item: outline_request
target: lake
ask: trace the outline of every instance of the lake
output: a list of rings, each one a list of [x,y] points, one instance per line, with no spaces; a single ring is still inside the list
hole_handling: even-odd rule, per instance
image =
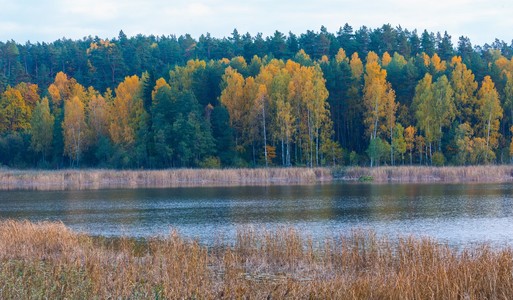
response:
[[[238,226],[250,225],[256,228],[272,228],[292,226],[317,240],[336,236],[355,228],[371,229],[379,233],[393,236],[402,235],[428,236],[453,245],[466,245],[483,242],[513,245],[513,186],[509,184],[366,184],[331,183],[315,185],[182,188],[158,189],[126,189],[67,191],[0,191],[0,218],[25,219],[32,221],[61,221],[74,230],[95,235],[144,237],[168,234],[173,228],[186,237],[199,239],[202,243],[211,244],[221,237],[230,242]]]

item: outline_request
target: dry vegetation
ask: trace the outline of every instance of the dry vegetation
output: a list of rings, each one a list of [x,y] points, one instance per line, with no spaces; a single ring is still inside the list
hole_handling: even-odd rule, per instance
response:
[[[384,183],[384,182],[411,183],[431,183],[435,182],[446,183],[463,183],[470,182],[493,183],[513,182],[513,165],[484,165],[482,166],[439,167],[415,166],[405,166],[385,167],[367,168],[353,167],[341,169],[335,176],[345,180],[357,180],[362,178],[366,178],[370,181]]]
[[[77,189],[128,188],[153,188],[195,186],[267,185],[274,184],[309,184],[319,182],[329,182],[333,180],[352,181],[362,180],[383,183],[420,183],[425,182],[456,183],[473,182],[500,183],[513,181],[513,165],[489,165],[483,166],[448,167],[404,166],[368,168],[357,167],[327,168],[271,168],[249,169],[178,169],[156,170],[111,170],[95,169],[73,170],[20,170],[0,169],[0,190],[21,189],[54,190]]]
[[[332,179],[330,169],[326,168],[262,168],[260,169],[179,169],[157,170],[104,170],[100,169],[82,170],[13,170],[5,169],[0,171],[0,189],[32,189],[47,190],[80,189],[123,188],[164,187],[220,185],[224,186],[235,185],[255,185],[313,183]]]
[[[371,232],[355,231],[317,245],[293,229],[285,228],[272,232],[243,228],[239,230],[234,245],[219,244],[208,248],[193,241],[184,240],[174,232],[164,238],[139,241],[124,239],[113,241],[80,235],[72,232],[60,223],[38,223],[3,221],[0,225],[0,299],[200,299],[348,299],[513,299],[513,249],[494,249],[485,245],[469,249],[455,250],[428,239],[402,238],[392,240],[378,237]]]

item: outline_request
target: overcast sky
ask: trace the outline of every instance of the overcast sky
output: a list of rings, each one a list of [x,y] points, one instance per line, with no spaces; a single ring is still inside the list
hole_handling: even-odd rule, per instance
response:
[[[331,32],[336,32],[340,26],[349,23],[355,30],[364,25],[373,29],[389,22],[393,27],[401,26],[410,30],[417,29],[420,33],[425,29],[434,32],[447,30],[455,43],[460,35],[468,36],[474,46],[493,42],[495,38],[505,41],[509,44],[513,38],[513,1],[509,0],[363,0],[359,1],[351,0],[300,0],[290,1],[268,0],[146,0],[142,1],[130,0],[0,0],[0,40],[4,41],[12,39],[19,43],[32,42],[49,42],[62,38],[80,39],[88,35],[104,38],[117,37],[121,29],[130,37],[140,33],[147,35],[178,35],[189,33],[196,38],[208,32],[215,37],[229,36],[235,27],[241,33],[249,32],[253,36],[260,31],[265,36],[271,35],[276,29],[286,34],[290,31],[297,34],[303,33],[308,29],[318,31],[323,24]]]

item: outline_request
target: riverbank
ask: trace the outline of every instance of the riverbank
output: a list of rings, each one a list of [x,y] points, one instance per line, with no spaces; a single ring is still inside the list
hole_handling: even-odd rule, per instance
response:
[[[101,169],[65,170],[20,170],[0,169],[0,190],[22,189],[53,190],[101,189],[108,188],[154,188],[177,187],[220,186],[291,184],[307,184],[336,181],[359,182],[392,183],[496,183],[513,182],[513,165],[489,165],[487,166],[442,167],[408,166],[366,168],[358,167],[323,168],[270,168],[248,169],[179,169],[157,170],[105,170]]]
[[[486,245],[463,249],[454,249],[432,240],[404,237],[390,239],[365,231],[345,232],[317,244],[302,236],[294,228],[285,228],[272,232],[247,227],[239,229],[233,246],[220,242],[215,247],[207,248],[194,241],[185,240],[174,231],[165,237],[143,240],[94,238],[72,232],[61,223],[35,223],[12,221],[0,221],[0,299],[30,299],[34,298],[57,299],[119,299],[267,299],[484,299],[513,299],[513,248],[494,249]]]

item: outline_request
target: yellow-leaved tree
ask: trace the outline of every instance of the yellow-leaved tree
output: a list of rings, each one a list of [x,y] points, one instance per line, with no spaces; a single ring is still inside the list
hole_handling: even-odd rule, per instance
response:
[[[109,132],[112,140],[116,145],[119,145],[125,149],[133,145],[135,141],[135,134],[137,130],[138,122],[140,115],[144,111],[141,95],[141,90],[142,86],[138,76],[135,75],[130,77],[126,77],[124,81],[119,84],[115,91],[116,96],[115,97],[111,107]]]
[[[503,115],[503,111],[499,101],[499,96],[494,84],[490,76],[486,75],[478,92],[478,108],[476,113],[478,120],[477,128],[478,130],[477,135],[485,140],[487,150],[485,158],[485,162],[494,159],[492,151],[496,149],[498,145],[500,118],[501,119]]]
[[[82,152],[85,150],[88,144],[88,137],[89,131],[86,122],[84,105],[78,96],[74,96],[69,100],[65,100],[64,113],[64,120],[62,124],[64,140],[64,154],[69,157],[72,165],[79,166]]]
[[[243,76],[231,67],[226,68],[225,73],[222,78],[224,88],[221,94],[220,99],[221,103],[225,106],[230,116],[230,125],[235,131],[235,136],[236,148],[241,152],[242,138],[248,129],[247,123],[248,121],[251,108],[251,103],[246,101],[244,90],[245,84],[245,80]]]
[[[472,121],[473,116],[476,105],[476,92],[478,85],[474,78],[475,77],[471,70],[467,69],[466,65],[462,61],[461,57],[456,56],[452,58],[451,65],[454,69],[451,73],[450,80],[451,85],[454,92],[454,100],[456,107],[456,116],[460,124]]]

